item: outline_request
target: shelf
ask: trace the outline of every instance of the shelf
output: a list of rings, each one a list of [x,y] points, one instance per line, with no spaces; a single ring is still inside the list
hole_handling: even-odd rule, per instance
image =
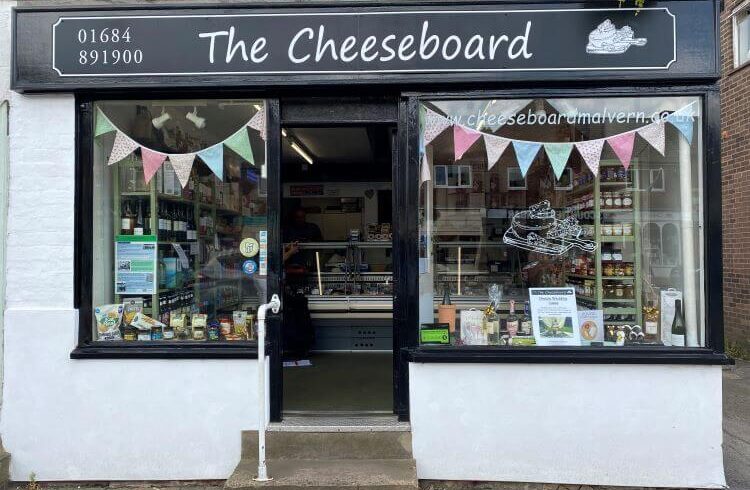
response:
[[[600,211],[602,213],[630,213],[634,211],[634,209],[632,208],[601,208]]]
[[[120,195],[124,197],[150,197],[150,192],[148,191],[132,191],[130,192],[122,192]]]
[[[509,246],[501,241],[457,241],[455,242],[432,242],[435,246],[448,248],[463,247],[495,247],[499,248],[503,247],[507,247]]]
[[[605,315],[634,315],[638,314],[637,309],[630,307],[603,307],[603,311]]]
[[[586,302],[589,302],[596,303],[597,299],[592,297],[581,295],[576,295],[576,299],[579,300]]]
[[[604,303],[628,304],[633,304],[637,301],[634,299],[621,299],[603,298],[602,301]]]
[[[635,276],[602,276],[602,281],[608,281],[627,280],[635,280]]]
[[[612,236],[598,236],[597,239],[599,242],[606,243],[629,242],[634,242],[636,238],[632,235]]]
[[[596,276],[583,275],[575,274],[567,274],[567,278],[572,278],[586,280],[595,280]]]
[[[613,187],[624,186],[629,187],[627,186],[632,186],[632,182],[628,181],[602,181],[604,182],[600,182],[600,186],[603,187]]]
[[[164,194],[157,194],[157,199],[165,200],[175,202],[186,204],[194,205],[195,204],[194,200],[191,200],[185,199],[181,196],[175,196]]]
[[[298,243],[298,248],[303,249],[319,250],[344,249],[350,246],[358,248],[382,248],[380,249],[392,248],[392,242],[386,241],[340,241],[335,242],[331,241],[332,242],[308,242]]]

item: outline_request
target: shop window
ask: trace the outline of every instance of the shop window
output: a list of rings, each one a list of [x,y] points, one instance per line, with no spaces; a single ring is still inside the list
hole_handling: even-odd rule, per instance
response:
[[[734,66],[738,67],[743,65],[750,61],[750,3],[746,2],[734,11],[732,15],[733,36]]]
[[[699,98],[690,97],[511,100],[428,100],[420,106],[419,311],[421,344],[454,347],[604,346],[663,347],[701,346],[704,326],[702,205],[701,106]],[[458,164],[470,167],[471,187],[443,187],[445,169]]]
[[[93,173],[93,341],[170,342],[253,341],[255,308],[266,299],[267,241],[265,118],[264,101],[240,100],[139,100],[133,101],[108,101],[95,104],[95,127]]]

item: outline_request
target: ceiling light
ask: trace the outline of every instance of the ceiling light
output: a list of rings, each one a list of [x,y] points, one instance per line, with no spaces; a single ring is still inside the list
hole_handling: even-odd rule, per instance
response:
[[[169,113],[165,112],[164,108],[162,108],[162,114],[152,119],[152,124],[155,128],[161,130],[164,125],[167,121],[171,119],[171,115]]]
[[[201,117],[197,115],[197,107],[194,107],[193,112],[186,113],[186,118],[195,125],[199,129],[203,129],[206,125],[205,118]]]
[[[294,142],[291,142],[291,147],[306,161],[310,164],[312,165],[314,163],[312,157],[308,154],[299,146]]]
[[[284,137],[288,137],[288,135],[285,129],[283,128],[282,127],[281,132]]]

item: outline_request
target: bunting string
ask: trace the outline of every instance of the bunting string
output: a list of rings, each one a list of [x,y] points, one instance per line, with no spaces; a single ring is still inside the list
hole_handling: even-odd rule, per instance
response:
[[[168,154],[151,149],[138,143],[121,130],[98,108],[95,119],[94,130],[95,137],[110,133],[115,132],[114,143],[107,160],[108,166],[117,163],[136,151],[140,149],[144,172],[145,182],[149,183],[160,167],[167,161],[171,164],[182,187],[186,187],[196,157],[200,158],[206,165],[219,179],[223,179],[223,167],[224,145],[251,164],[255,165],[252,148],[247,130],[248,127],[259,132],[261,137],[265,142],[266,136],[266,120],[265,111],[262,106],[247,123],[223,141],[197,152],[177,154]]]
[[[574,142],[539,142],[504,137],[482,132],[470,127],[459,124],[446,117],[424,106],[420,106],[420,122],[422,129],[420,141],[420,154],[425,154],[424,148],[447,129],[453,126],[454,160],[460,160],[471,147],[480,139],[484,142],[488,165],[488,170],[492,169],[509,146],[513,147],[517,162],[524,178],[542,147],[558,179],[562,176],[574,147],[580,155],[591,172],[598,176],[601,157],[605,143],[611,148],[622,165],[627,169],[631,164],[636,134],[663,156],[665,152],[665,127],[668,122],[691,144],[693,136],[695,112],[694,101],[663,118],[638,128],[603,138]]]

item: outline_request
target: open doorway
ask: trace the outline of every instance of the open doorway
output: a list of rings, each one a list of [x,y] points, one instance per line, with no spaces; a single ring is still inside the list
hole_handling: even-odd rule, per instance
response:
[[[283,379],[283,412],[287,414],[393,414],[393,355],[392,146],[394,127],[387,125],[370,124],[329,127],[282,127],[282,237],[284,244],[284,322],[281,333],[284,356]]]

